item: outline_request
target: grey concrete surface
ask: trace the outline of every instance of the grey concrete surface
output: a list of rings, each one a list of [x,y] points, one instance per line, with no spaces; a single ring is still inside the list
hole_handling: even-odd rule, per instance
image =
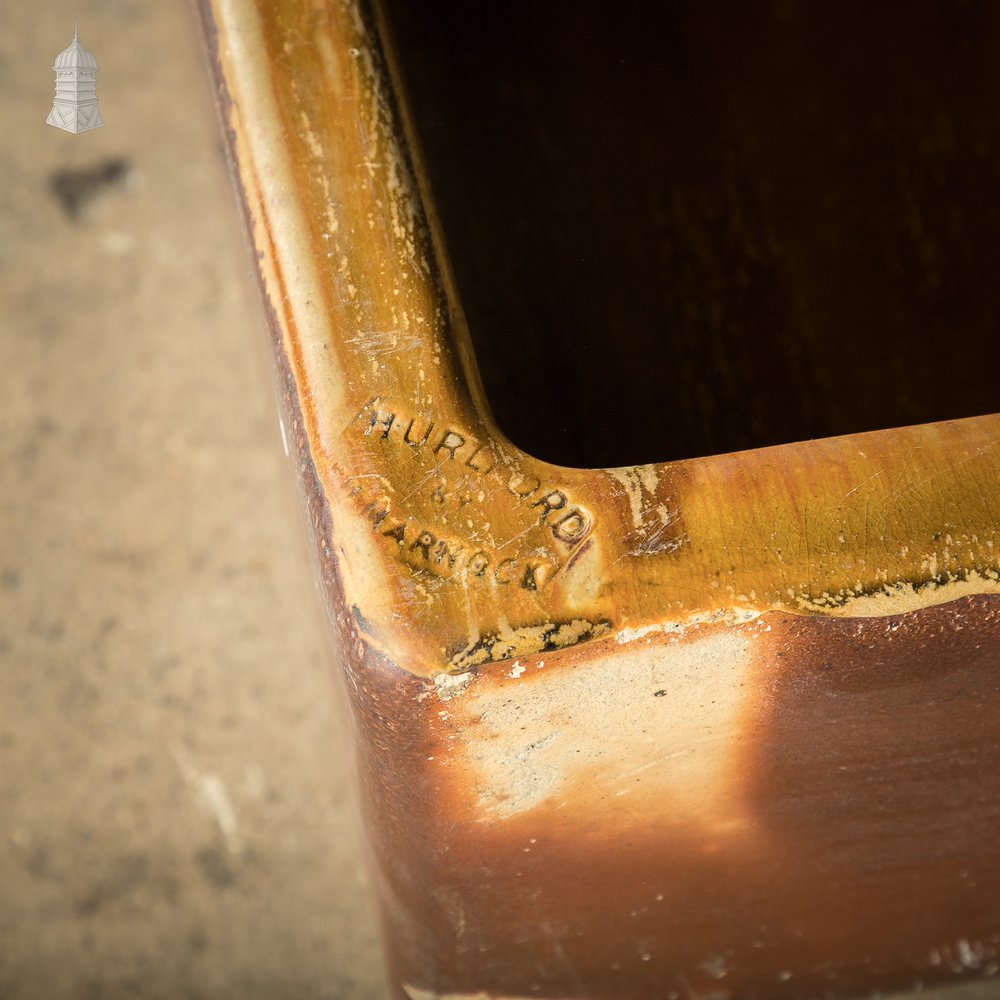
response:
[[[182,0],[51,0],[49,4],[5,3],[0,21],[0,992],[2,1000],[148,998],[336,998],[366,1000],[385,996],[375,919],[369,902],[348,776],[347,747],[318,616],[290,474],[280,452],[260,318],[255,308],[192,9]],[[73,136],[44,125],[52,97],[51,59],[70,41],[75,14],[83,43],[97,55],[104,130]],[[979,1000],[1000,995],[996,983],[933,994],[943,1000]]]
[[[292,478],[281,451],[264,346],[191,4],[129,0],[3,4],[0,26],[0,995],[4,1000],[76,998],[379,998],[384,996],[375,924],[363,876],[335,695],[317,617]],[[99,59],[98,92],[106,128],[74,136],[44,124],[53,92],[52,60],[71,40],[76,14],[82,41]],[[61,200],[51,184],[64,172]]]

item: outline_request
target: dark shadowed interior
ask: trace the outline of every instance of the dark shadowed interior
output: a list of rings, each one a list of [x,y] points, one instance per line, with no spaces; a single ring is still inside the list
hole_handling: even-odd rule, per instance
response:
[[[657,3],[515,0],[386,0],[384,16],[489,399],[501,428],[528,453],[569,466],[603,466],[689,457],[825,436],[982,414],[997,410],[1000,303],[1000,7],[992,0],[891,3],[753,0],[734,5],[693,0]]]

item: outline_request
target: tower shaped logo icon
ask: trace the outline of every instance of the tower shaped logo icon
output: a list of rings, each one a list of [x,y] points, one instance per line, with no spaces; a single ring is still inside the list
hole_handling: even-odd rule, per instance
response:
[[[96,74],[98,67],[95,57],[80,43],[76,29],[71,44],[56,57],[53,68],[56,74],[54,103],[47,119],[48,124],[75,133],[83,132],[105,125],[99,109],[96,91]]]

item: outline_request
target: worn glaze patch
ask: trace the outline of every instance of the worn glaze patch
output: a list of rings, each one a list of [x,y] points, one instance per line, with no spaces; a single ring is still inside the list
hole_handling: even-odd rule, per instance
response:
[[[634,557],[650,556],[660,552],[673,552],[680,548],[686,540],[680,511],[675,502],[671,502],[660,495],[660,477],[657,467],[652,465],[607,470],[607,476],[622,489],[628,502],[629,522],[623,536],[624,551],[627,556]]]
[[[657,634],[624,646],[614,644],[568,670],[537,656],[520,660],[507,674],[483,675],[449,706],[450,720],[459,736],[454,740],[448,771],[474,791],[476,819],[484,823],[498,822],[541,806],[575,816],[581,801],[586,800],[586,824],[599,824],[611,816],[640,812],[652,823],[700,824],[707,832],[720,834],[742,829],[745,821],[738,780],[739,750],[749,734],[746,728],[752,648],[758,634],[753,623],[740,627],[714,628],[683,641]]]

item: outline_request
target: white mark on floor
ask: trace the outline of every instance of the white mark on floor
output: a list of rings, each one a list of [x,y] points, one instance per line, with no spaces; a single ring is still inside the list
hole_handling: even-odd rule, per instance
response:
[[[242,838],[239,830],[235,811],[224,783],[218,775],[200,770],[185,750],[179,746],[173,746],[171,753],[185,782],[195,793],[202,805],[214,819],[222,835],[228,850],[233,854],[239,854],[243,847]]]

